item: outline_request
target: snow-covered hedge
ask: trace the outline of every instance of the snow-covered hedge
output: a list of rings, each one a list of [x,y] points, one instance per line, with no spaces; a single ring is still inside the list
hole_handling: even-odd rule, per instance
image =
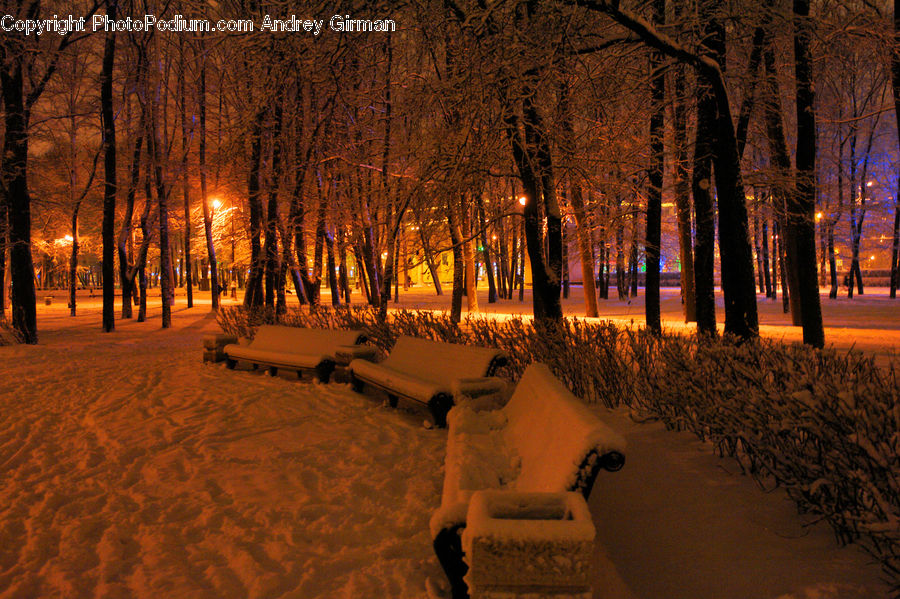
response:
[[[0,346],[17,344],[21,342],[20,335],[12,327],[10,323],[0,315]]]
[[[658,338],[648,332],[607,322],[593,323],[570,318],[557,325],[536,325],[516,317],[505,321],[469,316],[459,326],[438,312],[393,311],[387,323],[379,322],[373,309],[319,309],[314,311],[296,310],[279,317],[279,322],[301,326],[367,329],[371,342],[386,352],[401,334],[501,348],[510,355],[510,364],[499,374],[515,381],[532,361],[544,362],[579,398],[609,406],[626,405],[661,418],[670,428],[689,430],[713,444],[719,454],[735,457],[762,485],[782,485],[803,511],[819,514],[831,524],[840,542],[859,542],[878,559],[900,594],[900,387],[895,367],[879,368],[871,357],[858,352],[823,351],[765,340],[743,344],[666,334]],[[272,312],[222,308],[218,320],[226,332],[246,336],[259,324],[276,320]]]

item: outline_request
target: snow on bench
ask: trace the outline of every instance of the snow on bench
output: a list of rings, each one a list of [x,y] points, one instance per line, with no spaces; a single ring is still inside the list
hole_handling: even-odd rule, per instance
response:
[[[506,356],[502,350],[432,341],[408,336],[401,336],[397,340],[390,353],[382,362],[376,364],[362,359],[353,360],[348,366],[354,391],[361,392],[366,384],[384,390],[387,394],[392,407],[396,407],[398,396],[428,405],[437,427],[446,426],[446,414],[454,404],[454,398],[461,390],[477,396],[480,391],[495,391],[503,382],[492,376],[496,369],[506,363]]]
[[[274,376],[280,368],[297,371],[299,377],[304,370],[313,370],[320,382],[327,382],[335,367],[335,353],[343,347],[357,345],[366,339],[362,331],[355,330],[314,329],[274,325],[261,325],[249,345],[229,344],[222,349],[227,356],[227,367],[232,370],[239,360],[250,362],[255,368],[261,365],[268,367],[269,373]]]
[[[625,440],[605,424],[558,380],[545,364],[535,363],[527,368],[507,405],[498,411],[478,412],[464,406],[456,406],[448,415],[449,427],[441,505],[431,518],[430,525],[436,554],[450,581],[454,599],[468,596],[463,578],[468,568],[463,561],[461,531],[466,525],[470,501],[474,492],[485,489],[553,493],[580,491],[586,500],[600,470],[617,471],[624,465]]]

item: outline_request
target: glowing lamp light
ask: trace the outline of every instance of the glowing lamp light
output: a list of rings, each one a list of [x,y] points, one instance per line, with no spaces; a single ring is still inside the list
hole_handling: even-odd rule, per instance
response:
[[[525,206],[527,201],[527,199],[525,196],[521,196],[518,200],[520,204],[520,205]]]
[[[874,183],[874,181],[868,181],[866,184],[867,187],[872,187]]]
[[[815,216],[816,218],[816,220],[820,220],[822,218],[823,214],[822,212],[817,212]]]

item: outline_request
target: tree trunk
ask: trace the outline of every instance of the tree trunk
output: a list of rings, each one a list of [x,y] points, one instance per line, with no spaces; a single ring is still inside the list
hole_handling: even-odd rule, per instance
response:
[[[893,229],[891,259],[890,282],[890,297],[895,299],[898,286],[898,257],[900,257],[900,201],[895,201],[895,211]],[[831,253],[833,254],[833,240]]]
[[[632,237],[630,245],[629,270],[629,297],[637,297],[638,293],[639,263],[638,240],[638,217],[635,213],[632,217],[633,222],[632,227]]]
[[[687,165],[688,155],[687,148],[686,101],[684,89],[684,67],[679,65],[675,73],[673,122],[675,151],[674,182],[674,190],[679,246],[681,291],[685,322],[697,322],[697,308],[695,284],[694,250],[693,246],[689,175]]]
[[[198,95],[198,106],[200,131],[198,153],[200,176],[201,197],[205,237],[210,273],[211,310],[215,312],[219,307],[219,288],[216,249],[214,244],[212,215],[210,210],[207,183],[206,140],[206,59],[205,48],[201,45],[201,52],[200,77]],[[253,238],[258,247],[258,233]],[[257,184],[258,182],[258,169],[257,171]]]
[[[346,246],[343,233],[343,225],[338,229],[337,237],[339,260],[339,283],[343,296],[343,300],[347,305],[351,305],[351,290],[349,280],[349,275],[347,259]]]
[[[69,297],[68,306],[70,310],[70,316],[76,316],[76,300],[77,278],[77,271],[79,247],[78,220],[78,216],[80,205],[80,201],[73,206],[71,221],[71,228],[72,246],[69,264],[68,279]]]
[[[485,217],[484,203],[483,194],[478,194],[476,199],[478,214],[478,223],[482,248],[482,252],[488,281],[488,303],[496,303],[498,298],[494,269],[487,231],[487,225]]]
[[[6,276],[7,270],[6,266],[7,262],[8,217],[7,206],[7,197],[3,194],[0,198],[0,319],[5,319],[5,315],[7,304],[6,298],[7,294]]]
[[[834,231],[835,223],[829,219],[827,234],[827,250],[830,275],[830,287],[829,298],[833,299],[837,298],[839,287],[836,260]],[[895,226],[895,239],[897,239],[897,229]],[[895,215],[895,223],[897,222]]]
[[[465,265],[465,293],[467,300],[467,312],[471,314],[479,312],[476,284],[476,276],[475,253],[473,250],[473,243],[470,224],[471,220],[470,213],[466,202],[459,219],[462,225],[463,237],[462,251]]]
[[[270,308],[275,309],[275,295],[276,279],[278,271],[278,250],[277,246],[278,232],[278,194],[281,176],[281,134],[283,118],[283,100],[284,92],[283,87],[281,91],[275,98],[274,119],[271,130],[272,145],[271,172],[269,181],[268,200],[266,215],[264,250],[264,279],[265,305]]]
[[[770,275],[768,229],[768,218],[764,216],[762,220],[761,238],[762,264],[762,269],[764,280],[764,290],[766,298],[773,297],[772,281]]]
[[[159,267],[159,277],[162,306],[162,328],[171,328],[171,301],[169,297],[173,297],[171,274],[171,263],[168,214],[168,190],[165,182],[162,161],[162,144],[159,133],[155,112],[155,108],[151,105],[150,112],[150,129],[148,133],[148,150],[152,160],[158,207],[158,221],[160,260]],[[104,281],[108,278],[104,272]]]
[[[182,189],[185,226],[183,238],[183,264],[188,265],[191,260],[191,225],[189,167],[189,134],[187,121],[186,84],[185,71],[187,67],[187,61],[184,51],[183,36],[178,38],[181,51],[181,63],[179,73],[179,90],[181,109],[181,130],[182,166]],[[185,269],[183,265],[181,271],[185,277],[187,302],[187,308],[193,308],[193,282],[190,269]],[[205,55],[200,59],[205,62]],[[201,76],[205,78],[205,71]]]
[[[661,334],[660,303],[661,211],[664,162],[665,71],[663,69],[663,56],[658,52],[653,52],[650,61],[651,80],[650,84],[651,112],[649,128],[650,144],[650,165],[648,169],[648,179],[645,248],[645,310],[647,327],[656,334]],[[653,0],[654,21],[662,26],[665,21],[665,0]]]
[[[509,275],[509,249],[507,243],[507,225],[505,221],[501,220],[496,226],[497,244],[495,244],[497,260],[497,274],[498,294],[500,299],[510,299],[510,293],[508,289]]]
[[[816,147],[815,99],[813,85],[812,58],[810,48],[813,25],[809,17],[811,0],[794,0],[795,29],[794,34],[795,67],[796,77],[797,139],[796,161],[797,169],[797,193],[791,207],[795,216],[795,235],[797,243],[798,290],[801,297],[804,343],[819,348],[823,347],[825,342],[818,283],[816,276],[815,219],[816,189],[815,185]]]
[[[594,279],[594,257],[581,183],[576,175],[569,174],[569,198],[576,224],[576,236],[580,257],[586,317],[598,317],[597,294]],[[560,97],[560,111],[563,120],[561,126],[563,132],[562,143],[565,158],[569,163],[570,173],[574,173],[574,157],[575,153],[574,142],[575,134],[570,101],[568,84],[561,86]]]
[[[775,171],[775,181],[773,185],[773,200],[781,219],[782,246],[784,251],[786,274],[788,284],[790,309],[793,326],[802,325],[802,305],[798,291],[799,279],[797,256],[796,229],[793,225],[794,219],[790,213],[791,199],[797,192],[794,186],[783,118],[781,99],[779,94],[772,41],[768,40],[764,53],[764,59],[766,75],[765,84],[764,116],[770,153],[770,161]]]
[[[894,0],[893,20],[894,24],[893,46],[891,64],[892,87],[895,110],[895,120],[897,129],[898,153],[900,153],[900,0]],[[900,277],[898,261],[898,251],[900,251],[900,177],[898,177],[895,198],[895,216],[893,234],[892,269],[891,274],[891,288],[890,297],[895,298]]]
[[[508,298],[512,301],[514,292],[518,283],[519,267],[520,256],[522,253],[520,246],[520,236],[519,231],[520,227],[517,221],[513,220],[511,224],[510,241],[510,251],[511,255],[510,260],[508,287]]]
[[[419,235],[423,250],[423,256],[430,273],[435,290],[437,296],[442,296],[442,289],[440,281],[439,271],[437,266],[433,252],[426,238],[423,230],[420,225],[418,228]]]
[[[616,232],[616,283],[618,299],[621,301],[626,300],[628,296],[628,286],[626,280],[625,265],[624,242],[624,218],[620,217],[618,220]]]
[[[717,335],[715,298],[714,294],[715,250],[715,221],[713,201],[711,193],[712,181],[712,134],[711,125],[715,112],[715,102],[708,85],[698,84],[697,128],[691,186],[696,215],[696,236],[694,250],[696,317],[698,332],[704,335],[713,336]]]
[[[756,264],[758,280],[759,292],[760,294],[765,293],[764,276],[762,261],[760,222],[758,211],[753,217],[754,245],[754,249],[756,257]]]
[[[311,305],[320,305],[321,301],[321,288],[323,269],[323,255],[326,231],[326,218],[328,207],[328,193],[323,189],[321,173],[317,172],[317,179],[319,187],[319,204],[317,209],[316,222],[313,263],[313,273],[308,281],[311,287],[307,289],[307,294]]]
[[[145,126],[141,123],[135,143],[130,171],[131,175],[129,186],[126,196],[125,212],[117,240],[117,254],[118,252],[121,292],[121,317],[131,319],[133,314],[132,308],[133,304],[132,295],[136,290],[134,285],[136,270],[131,262],[133,261],[133,252],[128,251],[132,245],[132,222],[134,211],[135,196],[140,179],[140,162]]]
[[[787,281],[786,255],[784,244],[783,227],[776,218],[775,225],[775,238],[777,241],[778,267],[782,291],[783,313],[787,314],[790,313],[790,296],[791,292]]]
[[[243,304],[246,308],[253,308],[261,306],[264,300],[263,291],[263,271],[262,256],[259,238],[262,227],[262,206],[260,185],[262,152],[262,127],[265,116],[265,109],[259,109],[256,114],[251,132],[251,152],[248,179],[248,200],[250,211],[250,229],[251,255],[250,272],[248,276]]]
[[[336,306],[340,305],[340,291],[336,274],[335,244],[334,241],[335,232],[331,229],[326,230],[327,272],[329,286],[331,294],[331,300],[332,306]]]
[[[462,248],[462,237],[457,209],[452,198],[447,207],[448,224],[452,246],[453,262],[453,283],[451,297],[451,307],[450,314],[451,322],[458,323],[461,319],[462,299],[464,283],[464,260]]]
[[[511,142],[513,158],[522,181],[526,202],[523,209],[526,245],[532,273],[533,316],[538,319],[558,320],[562,318],[560,298],[561,268],[561,217],[555,191],[549,142],[536,105],[536,92],[529,84],[522,93],[524,142],[521,137],[516,109],[513,105],[508,103],[504,117],[507,136]],[[547,235],[547,259],[544,258],[544,241],[541,207],[545,212]]]
[[[103,209],[102,236],[103,307],[102,312],[102,327],[105,332],[113,331],[115,327],[115,289],[114,285],[115,225],[116,194],[117,190],[116,173],[116,143],[112,85],[116,40],[115,33],[107,33],[105,43],[101,74],[101,110],[103,138],[105,179]],[[117,5],[114,1],[108,8],[110,18],[115,19]]]
[[[397,241],[398,233],[402,224],[402,210],[397,210],[395,216],[395,197],[389,176],[392,118],[391,78],[393,59],[392,36],[388,32],[385,42],[386,66],[384,93],[384,129],[381,177],[381,191],[387,210],[386,252],[387,256],[383,267],[380,293],[379,316],[382,321],[386,320],[388,303],[394,277],[399,276],[394,267],[398,252]]]

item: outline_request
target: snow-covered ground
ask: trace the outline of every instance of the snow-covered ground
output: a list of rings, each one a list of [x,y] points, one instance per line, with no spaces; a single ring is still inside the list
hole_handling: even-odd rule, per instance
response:
[[[202,293],[191,311],[178,296],[172,329],[160,330],[158,300],[152,303],[149,322],[119,321],[113,334],[100,333],[100,298],[79,296],[79,317],[69,318],[63,292],[55,292],[52,306],[38,305],[39,346],[0,346],[0,597],[202,597],[393,598],[426,596],[426,580],[443,576],[432,552],[428,518],[439,503],[446,433],[422,427],[423,413],[384,408],[380,401],[354,394],[345,383],[321,385],[286,374],[276,377],[201,363],[201,336],[219,330]],[[621,411],[600,414],[629,440],[627,464],[621,473],[602,473],[589,503],[598,531],[596,597],[642,598],[871,598],[887,596],[877,569],[857,548],[839,548],[823,525],[809,526],[780,492],[766,493],[690,436],[665,432],[659,424],[635,424]],[[869,295],[863,300],[839,300],[834,323],[850,333],[829,329],[830,341],[852,344],[862,330],[876,348],[900,346],[900,318],[892,301]],[[606,306],[619,319],[641,321],[642,297],[633,303],[611,302]],[[405,306],[441,307],[426,289],[405,296]],[[795,333],[762,305],[763,320],[780,336]],[[667,326],[678,324],[677,295],[665,295]],[[500,303],[499,308],[530,308],[515,301]],[[579,314],[579,298],[571,298],[568,310]]]

